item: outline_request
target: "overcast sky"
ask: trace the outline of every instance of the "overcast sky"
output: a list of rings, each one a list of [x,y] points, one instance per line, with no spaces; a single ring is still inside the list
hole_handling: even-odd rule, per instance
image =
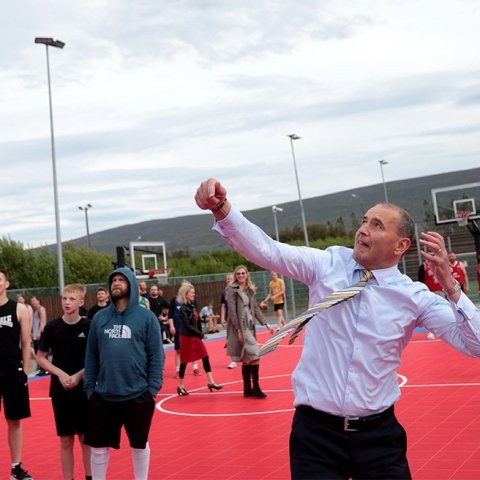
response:
[[[303,137],[294,144],[302,196],[306,198],[381,182],[380,158],[389,162],[384,168],[386,182],[480,166],[480,2],[476,0],[268,0],[135,0],[83,0],[79,2],[24,0],[17,2],[3,1],[0,60],[0,138],[2,234],[30,246],[56,242],[45,46],[33,44],[36,36],[52,37],[66,42],[64,50],[50,48],[50,57],[62,241],[85,235],[85,218],[78,206],[90,203],[89,220],[91,233],[141,221],[200,213],[192,198],[200,181],[214,175],[228,187],[229,197],[242,211],[298,199],[288,133]]]

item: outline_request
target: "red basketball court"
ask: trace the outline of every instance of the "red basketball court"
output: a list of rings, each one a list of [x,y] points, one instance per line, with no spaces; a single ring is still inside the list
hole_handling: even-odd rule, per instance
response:
[[[277,480],[289,479],[288,444],[293,398],[289,376],[300,354],[300,340],[292,346],[282,346],[261,361],[262,388],[269,394],[265,400],[242,397],[241,369],[228,370],[223,337],[207,341],[215,380],[225,385],[222,391],[209,393],[205,376],[192,376],[190,365],[186,379],[186,386],[190,393],[188,397],[177,397],[174,375],[173,351],[167,351],[164,387],[159,398],[150,436],[151,456],[150,479],[191,480],[195,479],[232,480],[262,479]],[[410,466],[415,479],[465,479],[480,478],[480,363],[455,351],[439,340],[428,341],[425,333],[418,333],[405,351],[398,381],[402,384],[402,397],[395,410],[408,433]],[[30,384],[32,417],[24,422],[24,464],[37,480],[61,479],[58,445],[48,393],[49,377],[32,379]],[[108,476],[110,480],[133,479],[129,446],[124,436],[120,451],[112,451]],[[1,447],[0,478],[8,478],[9,468],[5,421],[0,421],[0,443]],[[84,478],[78,449],[76,455],[76,480]],[[269,334],[260,332],[260,340]]]

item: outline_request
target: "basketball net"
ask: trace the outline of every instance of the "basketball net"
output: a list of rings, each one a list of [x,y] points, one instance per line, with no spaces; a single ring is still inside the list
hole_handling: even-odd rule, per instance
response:
[[[162,274],[168,276],[168,275],[170,272],[170,268],[162,268],[160,269],[152,269],[148,270],[148,278],[151,279],[157,277]]]
[[[468,221],[469,217],[471,214],[471,212],[467,211],[457,211],[456,214],[456,218],[458,225],[458,226],[463,227],[467,226]]]

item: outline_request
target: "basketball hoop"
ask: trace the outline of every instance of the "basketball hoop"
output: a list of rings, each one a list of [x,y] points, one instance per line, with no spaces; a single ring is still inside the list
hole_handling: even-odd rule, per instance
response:
[[[168,276],[170,272],[170,268],[163,268],[159,269],[152,269],[148,270],[148,278],[150,279],[155,278],[161,276]]]
[[[467,226],[469,217],[470,216],[472,212],[468,211],[457,211],[455,217],[456,215],[456,220],[458,224],[458,226],[463,227]]]

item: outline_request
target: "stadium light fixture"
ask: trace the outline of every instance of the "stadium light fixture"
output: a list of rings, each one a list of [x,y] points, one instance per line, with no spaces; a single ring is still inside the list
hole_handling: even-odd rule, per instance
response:
[[[52,99],[50,74],[49,55],[49,46],[62,49],[65,45],[65,43],[59,40],[55,40],[49,37],[35,37],[35,43],[45,45],[46,50],[47,72],[49,99],[50,128],[51,132],[51,147],[52,161],[53,177],[54,197],[55,215],[57,251],[58,274],[59,288],[59,292],[62,293],[65,285],[64,279],[63,258],[61,237],[59,208],[56,163],[55,149],[54,130],[53,116]]]
[[[301,212],[302,225],[303,227],[305,242],[305,244],[308,248],[309,244],[308,233],[306,223],[304,210],[299,181],[297,169],[295,153],[293,143],[293,141],[301,139],[301,137],[296,134],[287,135],[290,139],[291,148],[294,167],[295,174],[298,193]]]
[[[86,228],[87,240],[87,248],[89,249],[91,248],[90,233],[89,229],[88,210],[92,208],[93,208],[93,204],[88,203],[84,206],[78,206],[78,210],[84,211],[85,215]]]

